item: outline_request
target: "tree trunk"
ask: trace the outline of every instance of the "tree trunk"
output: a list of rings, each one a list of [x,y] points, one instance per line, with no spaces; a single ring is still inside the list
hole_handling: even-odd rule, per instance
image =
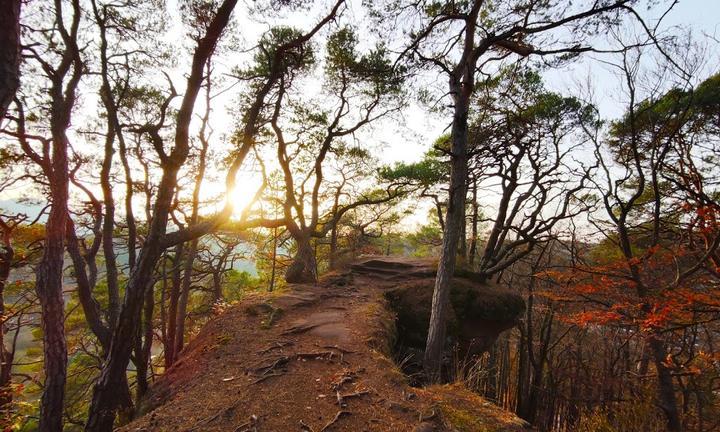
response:
[[[477,253],[477,240],[478,234],[479,212],[479,208],[477,200],[477,179],[473,177],[472,196],[472,211],[471,234],[471,239],[469,252],[468,261],[471,267],[474,263]]]
[[[463,218],[466,192],[467,162],[467,127],[469,100],[471,92],[467,89],[461,89],[460,83],[451,83],[451,93],[456,95],[454,116],[452,126],[451,169],[449,190],[450,194],[445,221],[442,246],[432,301],[431,315],[424,359],[424,366],[427,377],[430,381],[436,381],[440,378],[445,336],[451,279],[455,271],[456,256]]]
[[[206,109],[199,135],[202,146],[198,157],[199,161],[198,170],[195,176],[195,182],[193,190],[192,207],[192,211],[190,221],[190,225],[195,226],[199,220],[200,195],[203,180],[205,176],[207,152],[209,145],[205,132],[210,114],[211,100],[210,91],[211,93],[210,78],[212,70],[209,63],[206,65],[207,71],[207,84],[205,88],[206,92]],[[182,290],[181,289],[177,321],[177,328],[175,334],[175,344],[173,352],[176,355],[181,351],[184,345],[185,323],[193,273],[193,264],[196,257],[199,240],[195,239],[190,242],[190,246],[186,255],[183,271]]]
[[[285,280],[289,283],[312,283],[317,281],[316,267],[314,250],[307,235],[296,239],[298,249],[292,263],[288,268],[285,275]]]
[[[83,310],[86,323],[98,340],[105,354],[109,348],[110,340],[110,327],[105,325],[102,319],[102,312],[100,306],[92,294],[93,286],[86,273],[85,266],[86,262],[82,255],[79,247],[74,225],[71,219],[68,218],[66,229],[66,250],[72,261],[79,301]]]
[[[137,228],[133,211],[133,181],[131,173],[130,164],[127,157],[127,150],[122,132],[118,130],[118,141],[120,153],[120,157],[125,175],[125,219],[127,226],[127,247],[129,272],[133,271],[135,265],[136,259]],[[146,221],[149,223],[152,221]]]
[[[526,419],[527,413],[528,390],[529,386],[530,374],[528,351],[530,348],[527,335],[527,328],[521,324],[520,329],[520,338],[518,346],[518,364],[516,394],[516,404],[515,413],[521,418]]]
[[[461,217],[462,221],[460,225],[460,234],[458,251],[458,255],[462,261],[464,263],[467,258],[467,252],[468,248],[467,241],[467,229],[466,208],[466,204],[467,203],[463,202],[462,209],[462,215]]]
[[[119,127],[119,123],[117,119],[117,112],[111,85],[109,79],[107,50],[108,46],[107,38],[106,15],[100,14],[93,1],[93,9],[100,32],[100,64],[102,83],[100,90],[101,99],[105,107],[107,117],[104,148],[104,155],[100,175],[100,182],[103,195],[104,207],[104,215],[102,229],[102,236],[103,252],[105,260],[106,278],[108,293],[108,319],[109,327],[113,328],[116,322],[120,306],[118,272],[113,240],[114,235],[115,207],[112,184],[110,176],[113,162],[115,137]]]
[[[20,53],[20,20],[21,0],[8,0],[0,12],[0,122],[4,121],[7,108],[14,98],[20,83],[19,77]],[[2,248],[0,252],[0,399],[0,410],[4,409],[6,405],[12,401],[12,393],[9,388],[13,358],[12,352],[6,349],[4,342],[5,329],[4,290],[10,271],[14,254],[11,245],[9,227],[8,232],[4,232]]]
[[[0,122],[3,121],[8,107],[12,101],[19,86],[20,82],[20,74],[19,69],[21,57],[20,56],[20,22],[21,0],[6,0],[4,5],[0,10]]]
[[[4,300],[4,289],[9,276],[14,253],[10,239],[10,232],[3,232],[4,241],[0,250],[0,412],[4,412],[8,403],[12,402],[12,392],[9,387],[11,382],[11,374],[13,359],[13,355],[12,351],[7,349],[4,342],[5,330],[7,318],[5,315]]]
[[[41,306],[42,318],[44,365],[45,382],[40,405],[40,414],[39,431],[61,431],[63,427],[63,412],[67,366],[67,351],[64,327],[63,270],[64,241],[67,217],[68,184],[67,179],[67,170],[62,168],[63,164],[67,168],[66,147],[62,148],[64,143],[59,143],[55,146],[55,151],[62,154],[54,155],[54,171],[57,175],[51,181],[52,197],[53,201],[46,227],[46,236],[42,259],[37,268],[36,289]]]
[[[330,237],[329,260],[329,267],[332,271],[337,268],[337,251],[338,239],[337,226],[333,226],[330,233]]]
[[[136,264],[136,270],[131,274],[127,287],[124,304],[119,316],[117,324],[113,332],[110,350],[100,375],[93,391],[93,395],[87,423],[85,427],[85,431],[102,432],[108,432],[112,430],[115,418],[115,412],[119,405],[117,389],[122,388],[126,380],[126,370],[135,341],[136,332],[145,294],[151,284],[154,267],[161,255],[160,240],[154,236],[147,239]]]
[[[531,423],[534,423],[537,417],[539,401],[539,394],[542,388],[543,370],[543,364],[534,365],[532,376],[527,402],[527,407],[526,416],[522,418]]]
[[[488,351],[488,360],[486,368],[487,377],[484,396],[499,406],[498,399],[498,357],[499,345],[498,341],[495,341]]]
[[[196,239],[191,242],[190,247],[186,255],[183,273],[182,287],[179,300],[176,323],[177,327],[175,333],[175,343],[173,352],[176,358],[184,346],[185,320],[187,313],[187,307],[189,298],[193,268],[193,263],[195,259],[197,250],[198,240]]]
[[[169,305],[167,315],[168,319],[164,352],[165,367],[169,368],[175,361],[176,334],[177,328],[178,306],[180,294],[181,274],[180,264],[182,260],[184,243],[181,243],[176,246],[173,262],[173,266],[171,286],[169,296]]]
[[[113,241],[114,235],[114,224],[115,206],[110,176],[110,171],[112,166],[114,135],[113,127],[109,127],[105,145],[105,157],[102,165],[101,176],[101,183],[105,208],[103,220],[102,233],[102,242],[105,265],[106,278],[108,293],[108,321],[110,329],[114,326],[119,312],[120,302],[117,264]]]
[[[276,276],[277,258],[278,229],[277,227],[273,229],[273,246],[272,259],[271,270],[270,283],[268,291],[271,292],[274,290]]]
[[[222,299],[222,278],[218,271],[214,271],[212,275],[213,291],[213,304],[220,302]],[[272,291],[272,279],[271,283],[269,291]]]
[[[116,326],[113,330],[110,350],[94,388],[85,430],[89,432],[111,432],[114,424],[117,399],[115,391],[125,378],[146,293],[151,287],[155,268],[165,248],[167,224],[177,183],[178,172],[187,159],[189,152],[189,129],[194,107],[203,79],[203,69],[214,50],[218,39],[227,25],[237,0],[224,0],[221,4],[194,52],[191,70],[187,80],[187,86],[180,108],[177,113],[174,146],[172,151],[162,162],[162,176],[158,187],[151,221],[147,236],[128,281],[123,302]],[[250,127],[255,127],[255,121],[250,121]]]
[[[147,290],[151,289],[155,267],[163,252],[162,245],[175,187],[178,167],[169,165],[165,169],[158,191],[154,216],[146,239],[138,257],[135,268],[128,281],[123,304],[118,319],[117,324],[113,330],[110,349],[102,370],[93,390],[93,395],[85,430],[95,432],[111,432],[115,419],[115,413],[120,404],[117,392],[126,382],[126,370],[135,344],[137,328],[140,324],[142,308]]]
[[[155,302],[153,289],[149,289],[146,294],[144,308],[143,325],[141,331],[139,331],[138,343],[135,350],[136,356],[139,360],[136,366],[137,372],[137,381],[136,406],[139,406],[141,400],[147,392],[149,387],[148,380],[149,363],[150,361],[153,338],[153,314]]]
[[[667,354],[662,340],[656,335],[651,335],[648,344],[651,350],[654,364],[655,365],[658,378],[658,397],[659,405],[666,417],[667,421],[666,427],[669,432],[682,432],[682,425],[680,419],[672,376],[669,369],[665,364]]]

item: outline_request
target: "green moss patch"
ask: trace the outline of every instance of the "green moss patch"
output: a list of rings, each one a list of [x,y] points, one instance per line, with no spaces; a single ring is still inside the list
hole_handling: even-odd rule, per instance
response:
[[[504,410],[465,388],[460,383],[450,385],[439,385],[427,387],[419,391],[432,400],[442,423],[446,429],[461,432],[513,432],[530,430],[529,424],[508,411]]]

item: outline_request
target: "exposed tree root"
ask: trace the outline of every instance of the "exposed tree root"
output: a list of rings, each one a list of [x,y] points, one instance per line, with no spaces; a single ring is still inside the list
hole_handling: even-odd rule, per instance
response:
[[[239,402],[237,402],[232,405],[228,407],[220,409],[215,413],[197,422],[194,426],[189,429],[188,428],[188,432],[197,431],[203,430],[203,427],[219,418],[220,416],[225,415],[234,410],[239,404]]]
[[[347,372],[340,378],[338,382],[332,383],[332,390],[339,391],[344,384],[351,382],[355,379],[355,373],[353,372]]]
[[[284,356],[275,360],[271,363],[267,365],[261,366],[257,368],[253,369],[253,372],[260,373],[264,375],[265,374],[271,371],[287,364],[291,359],[290,357]]]
[[[266,380],[272,377],[281,376],[285,374],[283,373],[268,373],[259,377],[259,378],[252,382],[252,384],[257,384]]]
[[[257,424],[258,420],[257,416],[253,415],[252,415],[249,420],[249,421],[240,425],[235,428],[233,432],[257,432]]]
[[[302,420],[299,421],[301,431],[306,432],[315,432],[313,428],[307,424]]]
[[[347,416],[351,414],[349,411],[340,410],[342,411],[338,411],[334,418],[320,430],[320,432],[324,432],[330,428],[344,416]]]
[[[316,352],[300,353],[296,353],[295,356],[298,359],[323,359],[332,360],[335,353],[331,351],[326,351],[322,352]]]
[[[295,353],[293,356],[283,356],[270,363],[250,370],[257,379],[251,383],[253,384],[257,384],[271,377],[284,375],[283,371],[278,373],[278,369],[288,364],[291,360],[308,359],[323,359],[331,361],[336,354],[332,351],[324,351],[320,352]],[[340,362],[342,362],[342,353],[340,356]]]
[[[323,325],[327,323],[319,323],[317,324],[303,325],[292,327],[283,331],[281,334],[283,336],[302,333],[306,332],[322,325]]]
[[[293,345],[293,341],[283,341],[281,342],[276,342],[268,347],[257,352],[257,354],[266,354],[276,349],[281,349],[285,347]]]
[[[345,408],[347,405],[346,400],[351,398],[360,397],[364,395],[369,394],[369,391],[366,390],[353,393],[344,395],[341,394],[339,390],[337,391],[336,392],[336,396],[338,404],[341,408]]]
[[[355,351],[353,351],[345,349],[342,348],[337,345],[324,345],[326,346],[321,346],[321,348],[329,349],[333,349],[340,352],[344,354],[348,354],[355,353]]]

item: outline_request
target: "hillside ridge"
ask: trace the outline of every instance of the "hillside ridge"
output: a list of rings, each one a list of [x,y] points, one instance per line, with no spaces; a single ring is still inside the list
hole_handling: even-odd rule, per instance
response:
[[[524,421],[457,385],[413,388],[391,357],[396,335],[394,317],[383,294],[401,281],[428,278],[433,273],[431,261],[381,257],[371,257],[356,262],[348,270],[330,273],[315,284],[297,284],[278,294],[254,294],[211,320],[185,349],[179,361],[156,382],[140,409],[144,414],[119,430],[126,431],[297,431],[304,432],[347,431],[526,431]]]

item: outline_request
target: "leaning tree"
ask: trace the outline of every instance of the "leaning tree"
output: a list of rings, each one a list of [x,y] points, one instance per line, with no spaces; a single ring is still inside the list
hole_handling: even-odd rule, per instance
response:
[[[186,89],[174,118],[174,144],[170,149],[160,132],[171,119],[168,113],[169,101],[160,105],[161,115],[156,123],[147,125],[140,130],[149,140],[160,161],[161,176],[154,195],[149,225],[135,265],[129,276],[117,322],[112,332],[110,347],[99,378],[94,388],[88,419],[85,429],[89,431],[110,431],[115,421],[116,401],[115,390],[124,380],[138,330],[142,308],[147,292],[152,286],[154,270],[166,250],[214,231],[228,220],[234,209],[230,198],[218,213],[195,224],[171,232],[167,230],[173,208],[178,175],[187,162],[190,149],[190,123],[204,79],[206,66],[229,21],[237,2],[233,0],[225,0],[215,9],[202,8],[204,20],[200,22],[200,36],[196,38],[197,44],[193,52],[191,68],[186,81]],[[277,82],[291,72],[292,60],[322,28],[336,17],[343,2],[339,0],[332,8],[310,31],[300,32],[272,47],[271,61],[266,75],[257,77],[251,85],[252,98],[242,119],[242,131],[237,138],[238,149],[233,153],[226,179],[227,191],[233,190],[236,174],[254,146],[257,133],[268,101]],[[247,220],[248,214],[244,214],[240,224],[245,228],[256,226],[273,226],[274,221],[258,220]],[[173,87],[166,102],[176,95]]]
[[[500,61],[510,61],[517,57],[542,56],[571,57],[581,53],[596,50],[592,47],[593,37],[621,23],[628,17],[640,19],[640,15],[631,7],[638,1],[630,0],[578,1],[569,7],[564,1],[536,2],[515,1],[500,3],[475,0],[467,3],[447,2],[399,2],[381,3],[378,7],[378,16],[387,18],[387,23],[397,23],[397,14],[408,24],[399,28],[409,34],[411,39],[404,49],[405,57],[409,62],[425,69],[431,69],[447,79],[448,87],[441,95],[450,99],[452,115],[451,127],[449,199],[446,212],[443,242],[437,275],[424,363],[428,377],[432,380],[438,380],[442,358],[451,279],[455,269],[455,259],[464,220],[468,170],[468,125],[471,109],[471,102],[479,74],[495,74]]]
[[[358,38],[352,29],[344,26],[328,37],[324,71],[327,95],[323,104],[332,108],[325,108],[312,101],[304,101],[298,97],[298,76],[289,76],[278,81],[276,102],[270,120],[270,127],[276,143],[277,162],[282,172],[284,195],[281,205],[285,225],[296,244],[296,252],[284,278],[289,282],[313,282],[317,280],[315,252],[310,241],[324,237],[334,229],[344,214],[357,207],[384,203],[395,199],[402,194],[402,185],[395,183],[386,184],[384,188],[370,187],[356,195],[340,200],[349,191],[344,183],[338,190],[331,185],[337,177],[343,177],[343,170],[326,173],[331,162],[340,165],[352,163],[352,159],[362,155],[360,150],[347,150],[352,145],[346,141],[373,122],[398,110],[403,105],[400,97],[402,69],[394,68],[384,47],[380,44],[363,55],[358,52]],[[327,209],[321,207],[322,196],[328,194],[328,188],[335,191],[334,205]],[[314,59],[312,53],[304,53],[304,66],[309,67]],[[283,103],[289,108],[283,110]]]

